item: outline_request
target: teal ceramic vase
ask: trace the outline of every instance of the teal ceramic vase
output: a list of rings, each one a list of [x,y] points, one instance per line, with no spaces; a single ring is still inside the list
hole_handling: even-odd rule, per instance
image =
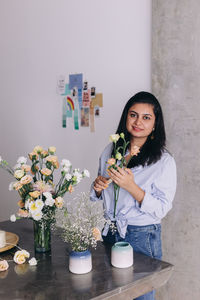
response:
[[[127,242],[121,241],[123,242],[118,242],[113,245],[111,251],[111,262],[112,266],[119,268],[127,268],[133,265],[133,249],[131,245]]]

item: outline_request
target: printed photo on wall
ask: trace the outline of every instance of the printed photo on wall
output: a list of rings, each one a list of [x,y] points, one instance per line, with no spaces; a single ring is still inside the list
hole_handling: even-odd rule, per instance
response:
[[[88,82],[86,81],[84,81],[83,86],[83,90],[87,90],[88,88]]]
[[[82,107],[81,110],[81,126],[84,127],[89,127],[89,107]]]
[[[96,88],[95,87],[91,87],[91,96],[92,98],[95,97],[96,93],[95,89],[96,91]]]
[[[94,109],[94,111],[95,117],[99,117],[100,115],[100,110],[99,106],[95,106]]]

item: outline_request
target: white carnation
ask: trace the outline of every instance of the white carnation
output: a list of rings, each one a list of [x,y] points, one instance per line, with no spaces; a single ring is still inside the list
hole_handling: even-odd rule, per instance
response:
[[[13,214],[10,216],[10,220],[11,222],[15,222],[16,220],[16,218],[15,214]]]
[[[52,198],[52,194],[49,192],[44,192],[43,195],[47,198]]]
[[[26,158],[22,156],[23,157],[19,157],[17,161],[18,164],[26,164],[27,160],[27,158]]]
[[[61,166],[66,167],[70,168],[69,167],[71,166],[71,162],[69,160],[65,159],[64,158],[61,162]]]
[[[68,173],[68,174],[65,175],[65,179],[68,181],[72,179],[72,175]]]
[[[45,202],[45,205],[52,207],[54,205],[55,201],[53,198],[47,198]]]
[[[90,174],[88,170],[86,169],[84,169],[83,174],[84,176],[89,178],[90,176]]]
[[[37,265],[37,261],[35,257],[32,257],[28,262],[30,266],[34,266]]]

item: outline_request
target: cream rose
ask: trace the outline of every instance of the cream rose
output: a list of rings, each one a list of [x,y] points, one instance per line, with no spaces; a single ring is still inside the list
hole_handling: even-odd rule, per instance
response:
[[[55,204],[57,208],[62,208],[63,206],[64,201],[62,197],[57,197],[55,200]]]
[[[111,134],[109,138],[110,140],[110,141],[115,143],[119,140],[120,136],[119,134],[112,134],[112,136]]]
[[[25,205],[24,201],[22,199],[17,202],[17,203],[20,208],[23,208]]]
[[[32,177],[29,175],[25,175],[25,176],[21,178],[20,183],[23,185],[25,185],[31,182],[32,181]]]
[[[28,211],[23,209],[19,209],[17,215],[20,217],[25,217],[23,218],[29,217],[29,212]]]
[[[30,172],[31,171],[31,167],[28,165],[24,164],[20,167],[26,172]]]
[[[43,175],[48,176],[52,174],[52,171],[51,170],[47,168],[42,168],[44,169],[40,169],[42,170],[40,171]]]
[[[48,151],[50,154],[54,154],[56,151],[56,147],[52,146],[50,146],[48,150]]]
[[[42,147],[38,145],[39,146],[36,146],[33,150],[33,152],[35,152],[39,154],[40,153],[44,150],[43,149]]]
[[[117,160],[121,160],[122,158],[122,156],[120,152],[117,152],[115,156],[115,157]]]
[[[19,190],[22,188],[22,184],[20,182],[17,182],[13,183],[13,188],[18,191]]]
[[[29,192],[29,194],[31,197],[35,199],[39,197],[41,193],[38,191],[32,191],[34,192]]]
[[[5,260],[0,260],[0,272],[3,271],[7,270],[9,266],[7,261]]]
[[[32,152],[28,154],[28,155],[30,159],[30,160],[37,159],[38,159],[38,154],[36,152]]]
[[[13,259],[15,263],[19,264],[23,264],[23,263],[27,260],[25,259],[30,257],[30,254],[25,250],[20,250],[16,251]]]
[[[18,179],[21,179],[24,175],[24,170],[20,169],[21,170],[16,170],[14,173],[14,177]]]

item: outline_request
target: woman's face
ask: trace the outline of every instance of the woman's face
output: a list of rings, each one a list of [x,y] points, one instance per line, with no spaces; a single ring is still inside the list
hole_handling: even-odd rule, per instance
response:
[[[141,140],[144,143],[153,130],[155,123],[155,115],[153,110],[153,106],[151,104],[143,103],[136,103],[129,109],[126,122],[126,126],[128,131],[134,139],[137,138]]]

